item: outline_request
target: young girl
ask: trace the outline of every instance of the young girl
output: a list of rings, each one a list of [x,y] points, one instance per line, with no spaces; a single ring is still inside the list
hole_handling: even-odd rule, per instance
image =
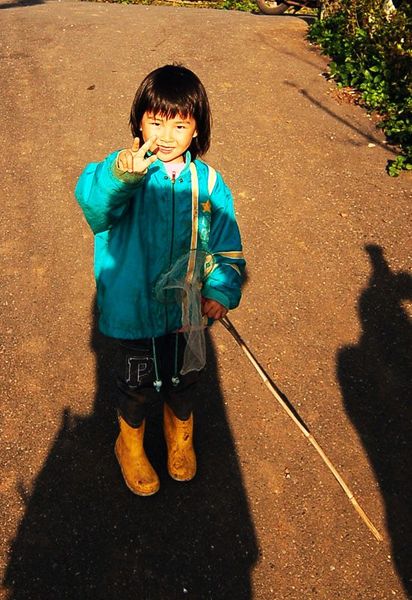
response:
[[[146,416],[155,390],[162,395],[165,437],[168,451],[168,473],[178,481],[190,481],[196,473],[196,458],[193,447],[193,405],[191,389],[205,363],[204,324],[221,318],[240,301],[242,274],[245,263],[231,195],[220,174],[197,158],[206,153],[210,144],[211,114],[205,89],[196,75],[182,66],[167,65],[149,73],[137,90],[131,110],[130,123],[134,140],[131,148],[112,153],[102,162],[88,164],[77,183],[75,195],[95,236],[95,272],[100,329],[102,333],[118,340],[117,403],[120,431],[114,449],[126,484],[137,495],[148,496],[159,491],[159,479],[144,451],[143,442]]]

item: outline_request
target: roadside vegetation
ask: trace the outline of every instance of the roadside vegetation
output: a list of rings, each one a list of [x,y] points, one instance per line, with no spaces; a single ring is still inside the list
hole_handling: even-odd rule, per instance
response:
[[[314,22],[309,29],[309,40],[317,44],[332,60],[329,66],[331,74],[338,86],[351,88],[357,92],[358,102],[378,118],[378,126],[382,128],[389,142],[400,149],[400,153],[395,160],[389,161],[387,169],[390,175],[397,176],[403,170],[412,170],[412,3],[408,0],[400,0],[396,9],[386,0],[325,0],[323,19]]]
[[[238,10],[253,13],[259,13],[259,10],[255,1],[253,0],[106,0],[110,2],[117,2],[125,4],[161,5],[177,6],[181,6],[199,8],[210,8],[232,10]]]

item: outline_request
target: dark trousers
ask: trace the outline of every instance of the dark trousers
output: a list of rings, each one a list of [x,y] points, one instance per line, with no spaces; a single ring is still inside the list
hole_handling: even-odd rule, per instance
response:
[[[193,410],[192,387],[199,378],[200,373],[195,371],[190,372],[184,376],[180,375],[186,343],[183,333],[174,333],[152,339],[128,340],[118,340],[117,347],[116,369],[117,375],[117,395],[116,402],[118,412],[131,427],[138,428],[146,417],[152,404],[159,400],[166,401],[176,416],[182,420],[188,419]],[[155,388],[155,381],[162,381],[159,393]]]

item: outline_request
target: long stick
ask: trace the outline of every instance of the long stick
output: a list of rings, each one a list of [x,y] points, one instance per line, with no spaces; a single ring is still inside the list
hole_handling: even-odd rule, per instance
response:
[[[225,317],[219,320],[224,327],[228,330],[245,354],[254,367],[269,390],[282,407],[319,454],[342,488],[355,509],[374,536],[379,542],[384,539],[359,504],[350,489],[320,446],[310,432],[296,411],[292,410],[278,392],[264,370],[254,357],[229,319]]]

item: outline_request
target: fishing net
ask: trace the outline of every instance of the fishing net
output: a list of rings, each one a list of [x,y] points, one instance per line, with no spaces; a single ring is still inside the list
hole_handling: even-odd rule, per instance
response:
[[[199,371],[204,368],[206,360],[205,327],[208,321],[202,316],[201,301],[201,284],[206,255],[204,251],[194,250],[179,258],[169,270],[161,275],[155,287],[155,294],[158,301],[167,304],[176,303],[182,305],[182,329],[186,342],[182,367],[179,374],[184,375],[192,371]],[[189,277],[187,271],[190,258],[193,262],[193,270]]]

